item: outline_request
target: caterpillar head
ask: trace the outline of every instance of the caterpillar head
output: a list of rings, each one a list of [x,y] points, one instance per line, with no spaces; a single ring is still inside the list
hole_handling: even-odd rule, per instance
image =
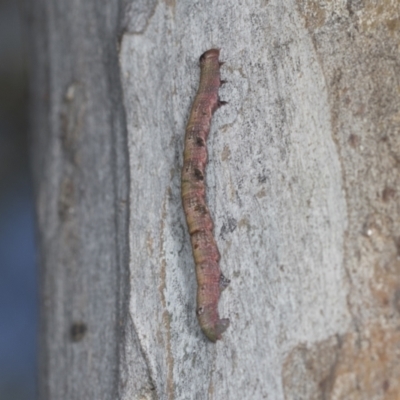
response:
[[[199,62],[200,60],[200,64],[204,63],[212,59],[214,59],[218,60],[220,51],[220,49],[210,49],[202,54],[200,57]]]

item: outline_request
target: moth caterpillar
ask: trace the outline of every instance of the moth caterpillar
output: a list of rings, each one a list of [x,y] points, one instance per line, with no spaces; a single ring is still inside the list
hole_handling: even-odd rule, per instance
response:
[[[201,329],[211,342],[221,339],[221,335],[229,325],[229,319],[220,319],[218,311],[218,303],[221,291],[225,289],[230,282],[221,272],[219,265],[220,255],[213,234],[213,223],[205,199],[205,169],[208,158],[207,154],[206,141],[209,134],[212,115],[220,106],[227,103],[219,100],[218,89],[225,82],[220,79],[220,67],[223,63],[219,62],[219,49],[210,49],[200,56],[200,67],[201,71],[199,87],[191,109],[190,116],[186,127],[184,156],[181,181],[182,201],[191,240],[193,255],[196,267],[197,289],[197,308],[196,313]]]

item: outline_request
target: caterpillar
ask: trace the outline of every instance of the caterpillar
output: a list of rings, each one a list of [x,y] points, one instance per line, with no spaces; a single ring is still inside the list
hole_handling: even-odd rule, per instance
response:
[[[214,226],[205,198],[205,169],[208,157],[207,152],[206,141],[209,134],[212,115],[218,108],[227,103],[220,100],[218,93],[219,87],[226,82],[220,79],[220,68],[223,63],[219,61],[219,49],[210,49],[200,56],[200,67],[201,71],[199,87],[192,106],[189,119],[186,127],[181,186],[182,201],[191,240],[192,250],[196,268],[197,288],[197,307],[196,312],[200,327],[208,339],[213,342],[221,338],[222,333],[229,327],[229,319],[220,319],[218,311],[218,302],[222,291],[227,287],[230,282],[221,272],[219,265],[220,255],[213,233]]]

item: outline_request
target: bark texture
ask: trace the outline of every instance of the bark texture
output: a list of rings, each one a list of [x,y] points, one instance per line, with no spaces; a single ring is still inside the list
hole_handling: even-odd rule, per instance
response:
[[[352,0],[187,1],[87,1],[36,0],[31,14],[36,28],[33,43],[33,152],[42,266],[42,341],[41,398],[152,399],[394,399],[400,398],[400,210],[399,206],[400,162],[400,7],[398,1]],[[232,281],[219,302],[221,314],[229,315],[231,323],[222,340],[211,344],[202,333],[196,319],[196,277],[180,194],[180,177],[185,127],[198,82],[198,57],[209,48],[221,48],[224,84],[219,95],[230,104],[215,114],[208,142],[207,200],[215,225],[215,236],[222,256],[221,268]]]
[[[128,266],[129,176],[125,118],[122,100],[117,47],[119,13],[118,2],[91,0],[66,2],[57,0],[36,0],[25,3],[26,19],[30,29],[29,44],[31,67],[31,103],[33,174],[35,188],[40,270],[40,330],[39,399],[116,399],[125,379],[120,365],[126,356],[134,360],[135,381],[131,383],[138,394],[152,386],[148,379],[147,366],[128,316],[129,292],[129,273]],[[124,337],[128,337],[130,354],[125,354]]]

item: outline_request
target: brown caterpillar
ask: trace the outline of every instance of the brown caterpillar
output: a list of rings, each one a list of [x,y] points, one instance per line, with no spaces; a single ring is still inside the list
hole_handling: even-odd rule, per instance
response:
[[[229,319],[219,319],[218,304],[221,291],[225,289],[230,282],[220,271],[219,263],[220,255],[213,234],[213,223],[205,199],[205,169],[207,161],[207,154],[206,141],[209,134],[212,115],[220,106],[227,103],[219,100],[218,89],[225,82],[220,79],[220,67],[223,63],[219,62],[219,49],[210,49],[200,56],[200,63],[201,73],[199,87],[193,103],[189,119],[186,127],[184,157],[181,181],[182,200],[191,239],[192,248],[196,269],[196,274],[198,287],[197,292],[197,315],[200,326],[206,336],[213,342],[221,338],[221,334],[229,327]]]

